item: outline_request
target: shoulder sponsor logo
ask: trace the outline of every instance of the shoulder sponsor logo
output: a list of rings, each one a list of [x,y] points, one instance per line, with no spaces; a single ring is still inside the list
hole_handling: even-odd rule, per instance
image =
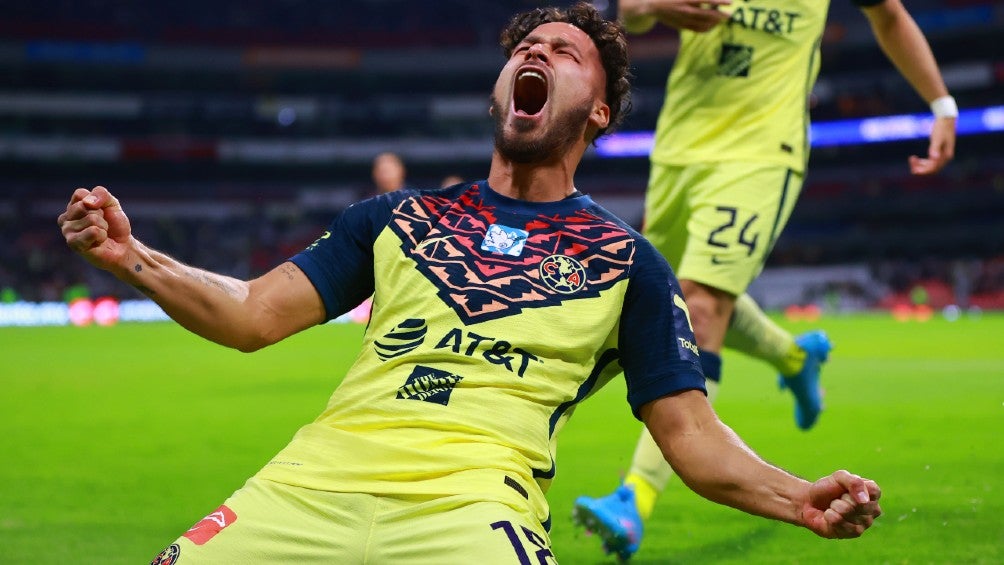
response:
[[[498,224],[493,224],[488,227],[484,240],[482,240],[481,249],[492,253],[500,254],[517,257],[522,254],[528,235],[527,231]]]
[[[695,356],[699,356],[699,350],[693,339],[693,328],[688,307],[683,297],[679,294],[673,294],[673,303],[683,314],[682,316],[678,315],[674,315],[674,324],[676,331],[680,354],[681,358],[687,358],[686,352],[690,352]]]
[[[177,562],[180,555],[180,546],[177,544],[171,544],[154,558],[149,565],[172,565]]]
[[[443,405],[447,405],[454,387],[464,378],[449,372],[421,365],[416,365],[404,384],[398,389],[396,399],[402,399],[419,400]]]
[[[584,288],[586,276],[585,269],[579,261],[569,256],[556,254],[544,258],[540,263],[539,272],[542,280],[550,289],[562,294],[572,294]]]
[[[684,313],[689,329],[693,332],[693,327],[688,307],[685,301],[682,296],[678,294],[674,294],[673,299],[674,305],[678,308]]]
[[[184,536],[197,545],[202,545],[206,543],[222,530],[232,524],[237,520],[237,515],[229,508],[225,505],[221,505],[218,509],[206,516],[186,532]]]
[[[697,347],[694,343],[687,339],[683,337],[678,337],[679,344],[683,348],[690,351],[696,355],[700,355]]]
[[[424,319],[409,318],[398,324],[383,336],[374,342],[374,348],[378,357],[383,361],[403,355],[417,348],[423,343],[428,329]]]
[[[309,245],[306,249],[308,251],[312,250],[318,246],[322,241],[331,237],[331,231],[325,231],[319,238]]]

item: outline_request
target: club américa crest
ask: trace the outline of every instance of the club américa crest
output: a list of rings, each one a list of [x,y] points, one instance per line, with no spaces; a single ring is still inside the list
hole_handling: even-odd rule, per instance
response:
[[[565,255],[555,254],[544,258],[539,265],[539,272],[543,283],[556,292],[563,294],[572,294],[582,289],[586,281],[586,273],[584,268],[578,260]]]
[[[171,544],[159,554],[151,561],[151,565],[172,565],[177,562],[180,556],[180,546],[177,544]]]

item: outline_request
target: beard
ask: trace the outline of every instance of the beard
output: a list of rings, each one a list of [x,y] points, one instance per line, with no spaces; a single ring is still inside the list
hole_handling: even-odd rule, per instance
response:
[[[527,122],[516,122],[517,133],[508,135],[505,129],[507,113],[493,94],[491,97],[492,115],[494,123],[494,144],[500,155],[513,162],[524,164],[544,162],[551,158],[559,157],[583,135],[582,128],[590,115],[590,108],[585,105],[567,110],[556,116],[540,135],[533,139],[520,139],[519,133],[530,132],[534,126]]]

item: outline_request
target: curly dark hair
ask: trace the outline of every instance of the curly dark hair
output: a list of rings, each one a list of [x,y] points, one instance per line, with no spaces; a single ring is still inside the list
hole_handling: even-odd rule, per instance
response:
[[[587,2],[581,1],[567,9],[553,7],[539,8],[515,15],[501,32],[499,40],[506,58],[510,57],[515,47],[533,30],[541,25],[554,22],[569,23],[584,31],[593,41],[599,51],[601,62],[606,74],[606,101],[610,108],[610,120],[608,126],[597,133],[597,138],[612,131],[621,123],[631,107],[631,74],[624,30],[621,24],[615,21],[606,20],[596,8]]]

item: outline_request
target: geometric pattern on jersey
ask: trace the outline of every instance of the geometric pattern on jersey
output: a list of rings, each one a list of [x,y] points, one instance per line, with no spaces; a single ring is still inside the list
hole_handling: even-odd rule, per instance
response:
[[[571,215],[537,215],[519,227],[529,232],[524,248],[519,257],[482,251],[481,246],[489,226],[499,222],[496,208],[485,203],[478,185],[474,184],[456,200],[429,195],[406,199],[394,210],[389,225],[402,241],[401,250],[414,261],[417,269],[438,288],[437,296],[467,324],[519,314],[523,309],[553,306],[566,301],[594,297],[627,277],[635,249],[632,237],[623,227],[580,208]],[[567,280],[561,277],[560,270],[578,278]],[[507,218],[504,224],[512,226],[512,220]]]

